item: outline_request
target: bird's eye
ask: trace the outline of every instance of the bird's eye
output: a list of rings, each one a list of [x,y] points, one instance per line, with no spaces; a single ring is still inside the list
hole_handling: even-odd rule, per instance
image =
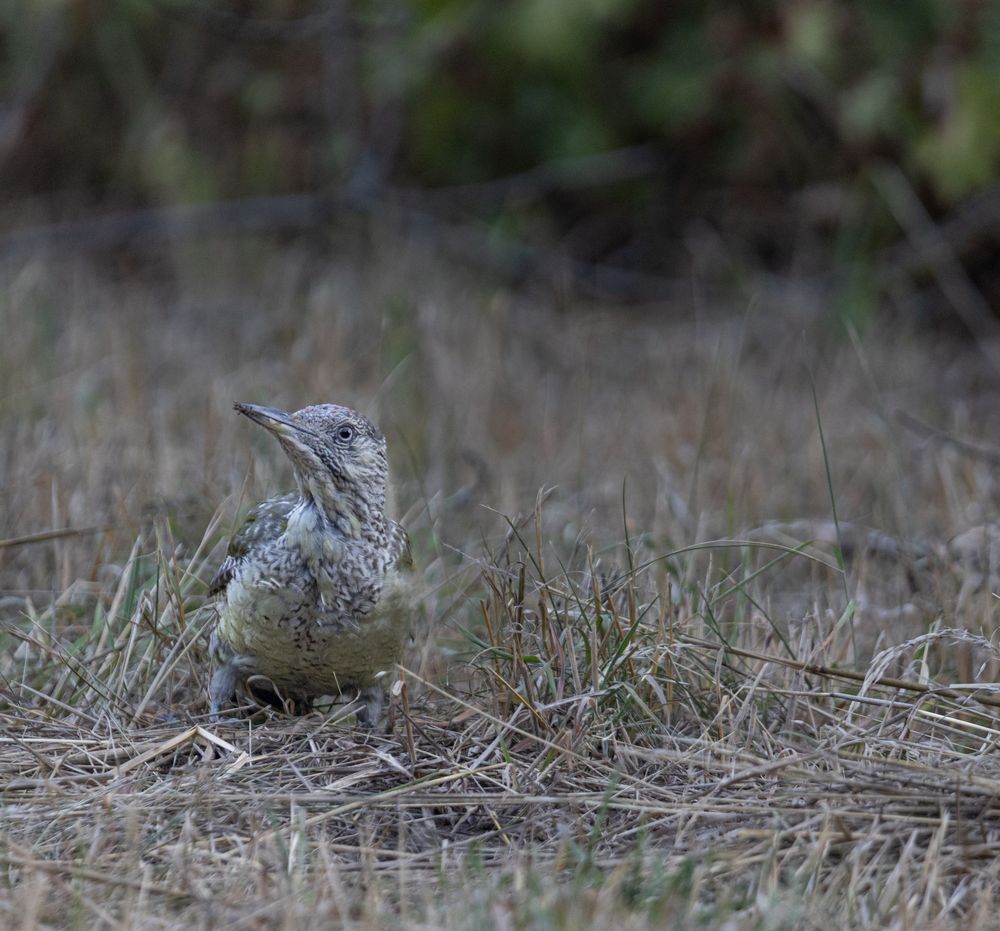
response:
[[[350,426],[344,425],[337,430],[337,435],[340,440],[344,441],[348,441],[354,437],[354,431]]]

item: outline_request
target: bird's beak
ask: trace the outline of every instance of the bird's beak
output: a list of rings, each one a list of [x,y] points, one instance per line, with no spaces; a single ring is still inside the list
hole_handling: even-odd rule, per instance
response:
[[[290,415],[277,409],[240,402],[236,402],[233,408],[253,421],[279,436],[287,436],[297,434],[316,435],[313,431],[309,430],[294,422]]]

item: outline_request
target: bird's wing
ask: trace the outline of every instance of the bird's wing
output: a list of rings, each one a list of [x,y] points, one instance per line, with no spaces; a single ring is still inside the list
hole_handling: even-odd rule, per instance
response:
[[[285,531],[288,518],[298,499],[294,493],[265,501],[252,509],[239,529],[233,534],[227,551],[227,555],[209,585],[208,595],[223,593],[240,563],[251,551],[262,543],[273,540]]]
[[[413,569],[413,561],[408,536],[405,530],[399,523],[389,520],[389,530],[390,566],[402,570]]]

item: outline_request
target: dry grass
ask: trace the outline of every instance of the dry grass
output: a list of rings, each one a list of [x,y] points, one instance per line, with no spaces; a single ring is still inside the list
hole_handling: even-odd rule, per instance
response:
[[[828,330],[797,294],[763,293],[767,315],[672,317],[671,309],[561,308],[467,281],[410,245],[379,239],[333,264],[292,250],[176,250],[144,285],[38,262],[2,273],[0,367],[0,749],[0,924],[11,927],[293,927],[595,928],[980,927],[996,925],[1000,843],[1000,694],[996,690],[996,465],[982,455],[899,427],[898,409],[980,444],[998,433],[997,377],[961,346],[898,330],[853,340]],[[281,454],[227,412],[234,399],[293,406],[322,398],[366,405],[387,428],[397,481],[397,511],[411,530],[426,584],[414,614],[416,641],[393,699],[388,734],[360,735],[347,717],[258,715],[239,728],[205,723],[205,588],[238,511],[283,481]]]

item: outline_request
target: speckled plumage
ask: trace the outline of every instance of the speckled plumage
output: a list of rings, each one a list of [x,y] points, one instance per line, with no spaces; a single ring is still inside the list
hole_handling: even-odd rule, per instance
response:
[[[410,562],[407,537],[401,526],[385,517],[386,440],[370,420],[351,409],[329,404],[311,406],[291,414],[254,405],[236,404],[236,409],[275,434],[294,467],[298,492],[265,501],[252,510],[242,528],[234,536],[226,559],[210,585],[210,592],[218,595],[219,616],[210,647],[217,666],[210,687],[211,715],[216,719],[222,705],[252,676],[268,695],[268,682],[285,698],[302,707],[318,696],[357,692],[361,700],[359,719],[372,726],[377,722],[383,699],[383,689],[401,655],[406,629],[408,583],[401,572]]]

